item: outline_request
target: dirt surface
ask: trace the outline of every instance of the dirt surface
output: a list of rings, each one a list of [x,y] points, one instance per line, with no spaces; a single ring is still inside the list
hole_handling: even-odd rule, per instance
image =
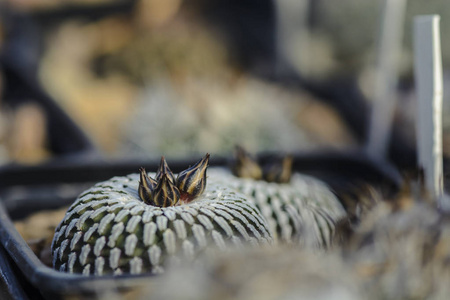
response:
[[[50,248],[54,233],[56,228],[63,218],[68,208],[69,207],[64,207],[57,210],[42,211],[35,213],[20,221],[14,223],[17,230],[39,259],[46,265],[50,267],[52,266],[52,260]]]

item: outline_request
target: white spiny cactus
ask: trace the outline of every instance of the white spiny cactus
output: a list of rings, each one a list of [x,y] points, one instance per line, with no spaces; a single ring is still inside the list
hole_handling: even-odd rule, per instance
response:
[[[209,154],[194,166],[180,173],[175,181],[163,158],[160,170],[156,173],[146,173],[142,168],[140,173],[111,179],[97,184],[82,194],[68,210],[64,218],[56,230],[52,245],[53,264],[56,269],[71,273],[93,274],[97,275],[130,273],[137,274],[148,272],[157,273],[163,271],[165,265],[168,260],[193,260],[202,253],[245,244],[261,245],[273,242],[266,222],[254,205],[247,201],[244,196],[224,186],[220,177],[210,176],[206,185],[206,170]]]

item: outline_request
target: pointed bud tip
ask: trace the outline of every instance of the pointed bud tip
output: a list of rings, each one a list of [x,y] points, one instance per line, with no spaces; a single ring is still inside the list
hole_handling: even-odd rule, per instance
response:
[[[175,182],[175,180],[174,176],[167,163],[164,156],[161,156],[160,166],[159,167],[155,177],[156,181],[160,181],[163,174],[167,174],[170,181]]]
[[[147,174],[144,167],[139,168],[140,176],[138,191],[139,196],[144,203],[149,204],[151,203],[152,199],[152,192],[155,183],[154,180],[150,178]]]
[[[181,195],[181,200],[184,202],[190,202],[201,195],[205,189],[206,185],[206,173],[209,161],[210,155],[208,152],[205,156],[192,166],[185,170],[179,173],[177,180],[177,186],[180,191]]]
[[[288,183],[290,180],[292,175],[293,161],[293,157],[290,153],[282,157],[276,158],[271,162],[266,165],[263,169],[263,179],[269,182],[282,183]]]
[[[178,189],[171,179],[169,174],[161,174],[161,177],[154,191],[154,197],[153,201],[155,206],[166,207],[173,206],[177,204],[180,198],[180,193]]]
[[[235,147],[234,160],[232,168],[232,171],[235,176],[242,178],[251,178],[257,180],[262,179],[262,169],[256,159],[254,159],[241,145],[236,145]]]
[[[209,162],[210,156],[209,152],[208,154],[207,152],[205,156],[202,160],[206,162],[207,165]]]

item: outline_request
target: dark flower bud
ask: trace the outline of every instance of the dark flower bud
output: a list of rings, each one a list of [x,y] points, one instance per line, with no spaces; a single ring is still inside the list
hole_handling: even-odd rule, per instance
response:
[[[149,204],[152,202],[152,195],[153,191],[156,186],[156,181],[152,179],[152,178],[148,176],[144,168],[140,168],[140,179],[138,191],[139,195],[141,199],[144,203]]]
[[[242,178],[251,178],[257,180],[261,180],[263,173],[261,168],[256,160],[248,154],[244,148],[240,146],[235,146],[235,159],[232,167],[232,171],[235,176]]]
[[[173,183],[175,183],[175,179],[173,174],[168,165],[166,160],[165,160],[164,156],[162,156],[159,168],[155,176],[156,181],[159,182],[163,174],[167,174],[169,180]]]
[[[287,155],[280,160],[270,163],[264,167],[263,177],[267,182],[286,183],[290,181],[292,174],[293,157],[291,155]]]
[[[200,160],[195,164],[191,167],[179,173],[177,180],[177,186],[180,192],[180,197],[183,202],[190,202],[195,198],[202,194],[205,189],[206,185],[206,172],[208,165],[210,155],[206,153],[206,156]]]
[[[180,192],[176,186],[171,180],[167,173],[162,175],[157,184],[153,192],[153,201],[152,205],[160,207],[167,207],[176,205],[180,199]]]

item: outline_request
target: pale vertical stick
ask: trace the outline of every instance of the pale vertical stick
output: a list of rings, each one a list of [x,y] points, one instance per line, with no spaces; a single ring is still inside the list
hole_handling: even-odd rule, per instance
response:
[[[283,72],[287,70],[292,69],[306,76],[309,72],[310,64],[308,49],[309,38],[308,25],[309,0],[273,0],[276,16],[276,40],[277,72]]]
[[[367,150],[370,155],[385,158],[391,135],[391,130],[393,117],[396,105],[396,87],[398,79],[398,72],[397,68],[401,49],[404,23],[404,19],[406,0],[385,0],[377,57],[377,63],[373,99],[373,106],[369,129],[369,137],[367,146]]]
[[[443,190],[443,172],[442,149],[442,106],[443,90],[442,65],[439,26],[440,17],[436,15],[415,16],[414,23],[414,39],[415,75],[416,89],[418,98],[417,113],[417,122],[418,162],[419,167],[423,169],[425,177],[425,184],[439,207],[443,206],[442,200]]]

